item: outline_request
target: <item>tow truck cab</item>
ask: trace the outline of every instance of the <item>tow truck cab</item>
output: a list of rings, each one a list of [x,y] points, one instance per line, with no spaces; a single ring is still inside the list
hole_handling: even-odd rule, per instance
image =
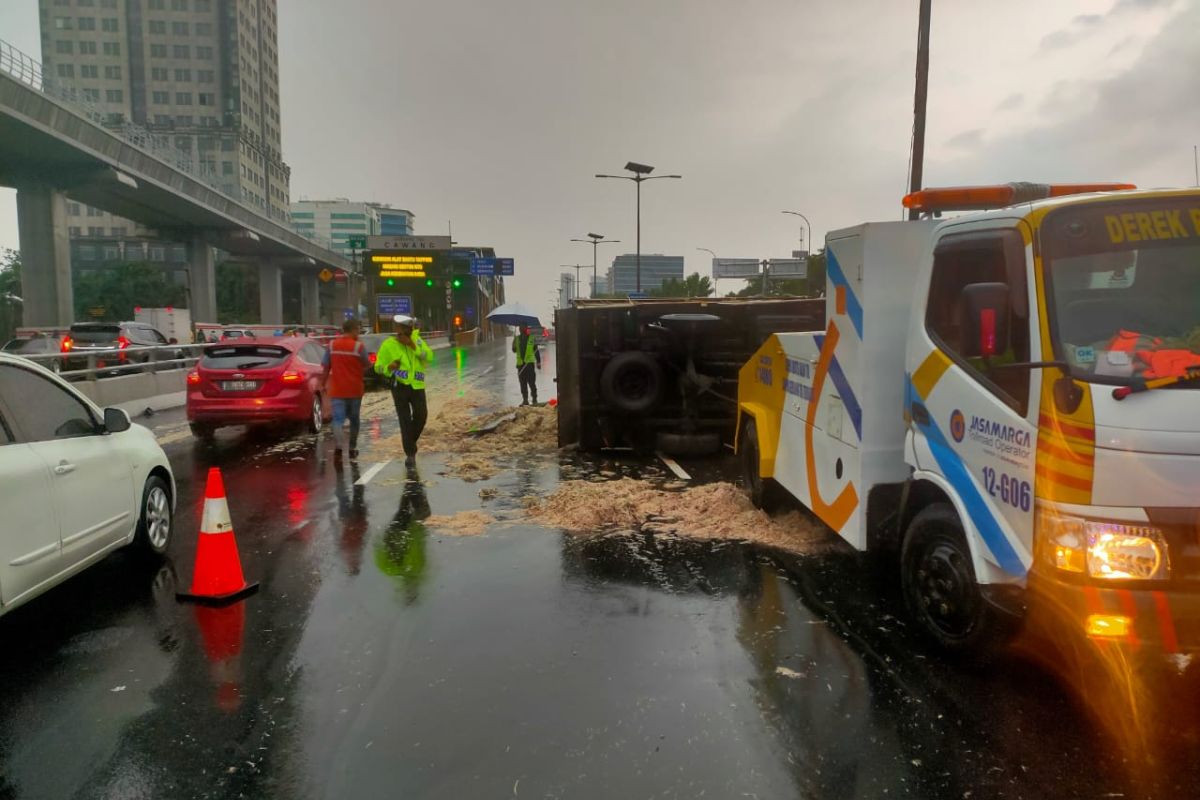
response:
[[[1058,187],[1012,184],[919,192],[904,201],[921,212],[986,208],[952,219],[864,224],[828,234],[826,329],[773,335],[739,372],[738,448],[755,502],[768,503],[784,489],[859,550],[892,549],[898,554],[906,604],[924,629],[944,648],[970,650],[990,646],[1014,628],[1010,622],[1051,608],[1058,624],[1089,638],[1172,654],[1200,651],[1200,415],[1196,411],[1200,374],[1200,191],[1135,191],[1125,186]]]

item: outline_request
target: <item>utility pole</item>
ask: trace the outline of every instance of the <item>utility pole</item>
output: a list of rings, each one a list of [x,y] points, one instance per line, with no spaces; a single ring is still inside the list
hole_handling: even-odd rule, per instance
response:
[[[1194,152],[1195,180],[1196,187],[1200,187],[1200,154],[1198,154],[1198,149],[1195,144],[1193,148]]]
[[[916,84],[914,102],[914,122],[912,138],[912,156],[910,192],[917,192],[922,188],[928,88],[930,19],[932,0],[920,0],[918,40],[916,67]],[[913,208],[909,213],[909,219],[919,219],[920,213]]]

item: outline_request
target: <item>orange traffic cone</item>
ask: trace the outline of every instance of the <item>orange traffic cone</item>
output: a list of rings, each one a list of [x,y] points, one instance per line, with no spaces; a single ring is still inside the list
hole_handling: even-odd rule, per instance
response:
[[[221,475],[218,468],[212,467],[208,473],[202,519],[197,546],[193,578],[190,593],[177,593],[177,599],[217,605],[225,604],[253,593],[258,587],[258,583],[248,584],[243,575]]]

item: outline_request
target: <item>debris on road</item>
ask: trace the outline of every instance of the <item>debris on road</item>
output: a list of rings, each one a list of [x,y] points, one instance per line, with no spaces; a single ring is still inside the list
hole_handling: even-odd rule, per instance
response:
[[[422,452],[449,454],[447,474],[469,481],[485,480],[501,472],[496,458],[553,451],[557,449],[557,422],[555,409],[546,407],[508,407],[489,412],[480,412],[489,406],[488,396],[480,392],[469,392],[463,396],[450,398],[431,415],[419,443]],[[374,448],[391,457],[398,457],[403,451],[401,437],[397,434],[378,441]]]
[[[694,539],[723,539],[752,542],[800,553],[811,553],[825,549],[828,540],[820,525],[797,510],[773,518],[754,507],[744,492],[732,484],[721,482],[689,487],[681,491],[666,490],[644,480],[622,478],[605,482],[567,481],[546,498],[526,497],[527,513],[543,525],[579,532],[631,529],[655,533],[670,533]]]
[[[471,510],[461,512],[451,515],[433,515],[424,520],[426,527],[440,534],[451,536],[478,536],[484,534],[489,526],[496,521],[494,517],[482,511]]]

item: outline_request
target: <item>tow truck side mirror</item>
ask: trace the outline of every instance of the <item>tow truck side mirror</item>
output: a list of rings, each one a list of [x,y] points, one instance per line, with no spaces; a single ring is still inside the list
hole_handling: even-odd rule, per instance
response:
[[[987,358],[1007,351],[1009,347],[1009,317],[1010,299],[1008,285],[998,282],[970,284],[964,287],[961,296],[961,329],[963,338],[961,354],[967,358],[978,357]]]

